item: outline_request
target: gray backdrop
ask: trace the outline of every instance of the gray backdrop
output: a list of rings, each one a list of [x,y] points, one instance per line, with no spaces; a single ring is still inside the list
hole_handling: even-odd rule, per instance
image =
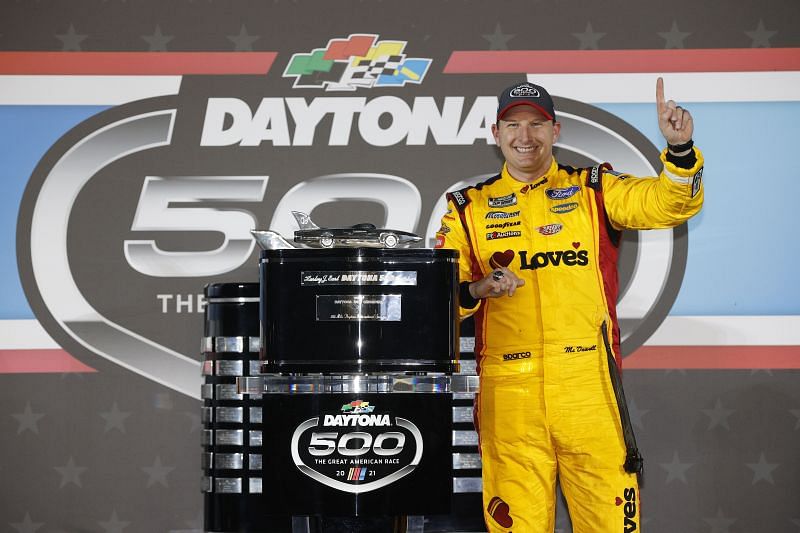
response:
[[[324,147],[331,124],[322,123],[312,146],[198,147],[208,97],[236,97],[256,108],[264,96],[289,96],[292,80],[281,76],[291,55],[325,47],[329,40],[363,32],[408,42],[405,55],[433,59],[424,84],[386,90],[381,94],[412,97],[459,95],[470,101],[480,95],[491,95],[525,74],[442,76],[443,66],[454,50],[548,50],[799,47],[798,3],[788,0],[738,3],[678,2],[656,6],[649,3],[554,0],[488,2],[479,0],[407,1],[369,0],[336,2],[184,0],[167,3],[135,0],[37,1],[4,0],[0,9],[0,51],[272,51],[278,56],[266,77],[185,77],[178,96],[128,104],[89,121],[58,142],[34,173],[19,216],[22,223],[48,168],[59,154],[101,125],[142,113],[177,108],[172,145],[155,152],[133,156],[105,168],[88,183],[71,207],[67,244],[77,285],[96,310],[140,335],[199,360],[202,314],[195,312],[162,316],[154,310],[156,293],[199,294],[207,281],[256,280],[255,253],[245,265],[224,274],[156,279],[125,269],[116,237],[131,238],[130,227],[144,176],[270,175],[265,199],[236,205],[255,214],[261,227],[268,226],[279,200],[298,182],[335,173],[362,172],[399,175],[413,182],[422,194],[418,231],[423,232],[436,199],[452,183],[495,172],[499,161],[493,148],[479,141],[469,145],[375,147],[354,133],[347,147]],[[0,374],[0,531],[42,532],[199,530],[203,525],[200,483],[200,401],[84,350],[61,329],[31,288],[30,260],[21,258],[20,273],[33,311],[52,337],[96,373]],[[644,530],[657,532],[800,532],[800,377],[797,370],[669,370],[630,370],[624,374],[632,418],[647,463],[641,500]],[[219,233],[161,236],[160,246],[176,251],[219,246]],[[320,207],[317,214],[326,224],[341,220],[347,207]],[[384,222],[381,209],[356,204],[362,219]],[[312,88],[299,96],[343,96]],[[24,249],[27,227],[17,228],[18,250]],[[562,509],[557,526],[560,531],[571,531]]]

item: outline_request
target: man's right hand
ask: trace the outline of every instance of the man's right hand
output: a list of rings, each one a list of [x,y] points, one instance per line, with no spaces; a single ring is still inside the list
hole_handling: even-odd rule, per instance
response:
[[[505,267],[499,266],[482,279],[470,284],[469,289],[471,295],[477,299],[490,298],[494,298],[506,295],[510,297],[513,295],[517,288],[524,285],[525,281],[515,275],[512,271]]]

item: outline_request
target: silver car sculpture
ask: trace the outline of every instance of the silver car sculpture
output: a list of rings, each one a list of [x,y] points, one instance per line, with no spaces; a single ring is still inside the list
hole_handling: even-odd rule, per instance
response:
[[[301,246],[295,246],[290,243],[279,234],[268,230],[252,230],[251,232],[262,249],[281,249],[297,247],[326,248],[345,247],[404,248],[423,239],[419,235],[399,230],[378,228],[372,223],[362,223],[347,227],[321,228],[313,222],[308,214],[297,211],[291,211],[300,229],[294,232],[294,242]]]

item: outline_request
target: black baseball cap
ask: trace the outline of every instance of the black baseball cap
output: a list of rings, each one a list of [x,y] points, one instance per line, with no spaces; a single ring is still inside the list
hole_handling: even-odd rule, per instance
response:
[[[555,120],[555,113],[552,99],[548,92],[542,87],[531,83],[525,82],[523,83],[518,83],[507,88],[500,94],[497,115],[497,121],[501,120],[508,110],[519,105],[529,105],[535,108],[543,114],[550,120]]]

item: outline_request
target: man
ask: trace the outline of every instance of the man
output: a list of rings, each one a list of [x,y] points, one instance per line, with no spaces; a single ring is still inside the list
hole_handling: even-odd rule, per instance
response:
[[[702,177],[703,157],[692,143],[693,121],[688,111],[665,99],[662,79],[655,86],[659,126],[668,146],[660,156],[664,167],[658,178],[640,178],[614,172],[608,164],[584,170],[558,164],[551,151],[561,132],[550,95],[539,85],[519,83],[501,92],[493,135],[506,161],[500,174],[476,186],[448,194],[448,211],[437,234],[437,246],[460,251],[460,302],[462,318],[474,313],[480,392],[476,400],[476,418],[482,455],[484,515],[489,532],[553,533],[557,476],[566,497],[575,533],[639,531],[639,501],[638,478],[642,464],[629,419],[619,376],[619,330],[615,307],[618,292],[617,257],[622,229],[668,228],[681,224],[700,210],[703,200]]]

